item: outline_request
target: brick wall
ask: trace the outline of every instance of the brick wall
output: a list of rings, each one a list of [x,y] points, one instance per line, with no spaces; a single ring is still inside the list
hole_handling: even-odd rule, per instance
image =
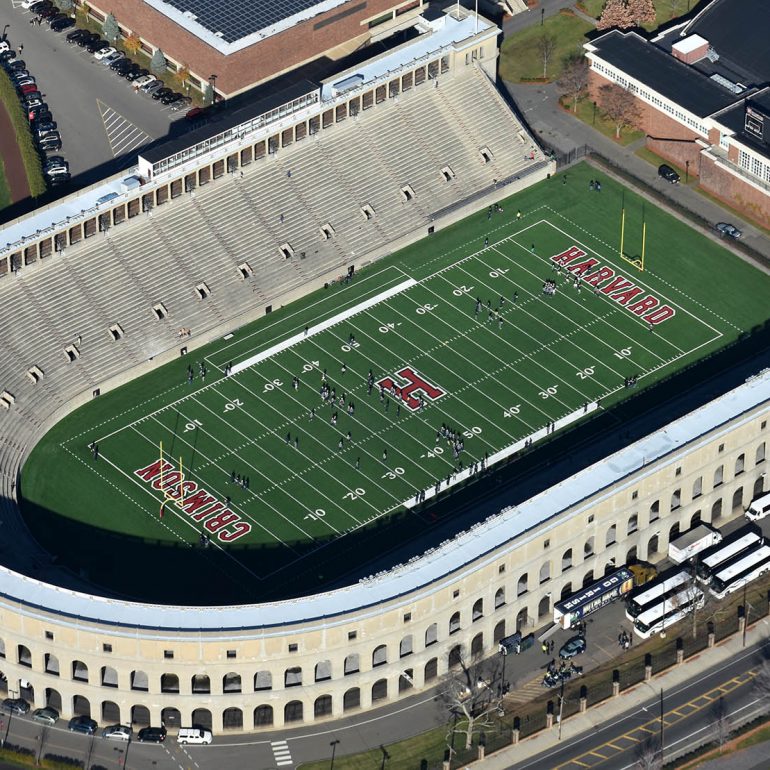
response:
[[[700,138],[698,134],[647,103],[637,99],[640,116],[637,127],[647,135],[646,144],[650,150],[684,168],[689,160],[691,173],[697,173],[698,159],[701,148],[694,140]],[[611,82],[592,70],[589,79],[589,96],[601,106],[601,99],[599,93],[601,86]]]
[[[160,47],[169,58],[187,65],[192,72],[206,80],[211,73],[217,74],[216,91],[232,95],[282,72],[314,59],[336,46],[359,37],[365,38],[369,33],[366,21],[395,8],[402,0],[353,0],[257,43],[250,47],[229,56],[223,55],[141,0],[99,0],[90,6],[104,14],[112,12],[121,27],[127,28],[155,46]],[[346,10],[355,9],[352,14],[336,18]]]
[[[712,195],[731,207],[740,211],[743,216],[753,219],[765,227],[770,227],[770,195],[755,188],[739,177],[716,165],[712,157],[703,154],[700,166],[700,186]]]

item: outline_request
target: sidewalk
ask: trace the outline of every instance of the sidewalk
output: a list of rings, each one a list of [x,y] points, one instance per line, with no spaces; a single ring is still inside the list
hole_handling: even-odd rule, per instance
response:
[[[563,721],[561,742],[556,722],[553,728],[543,730],[515,745],[511,745],[477,762],[467,765],[487,770],[507,770],[515,765],[560,745],[569,744],[570,740],[580,737],[613,719],[617,719],[619,713],[637,709],[652,699],[657,699],[661,689],[668,691],[687,682],[695,674],[727,661],[743,650],[742,634],[736,633],[726,641],[712,648],[704,650],[682,665],[673,666],[647,683],[641,683],[616,698],[609,698],[583,714],[577,714]],[[757,622],[747,631],[746,646],[751,646],[767,636],[770,621],[766,618]],[[730,764],[716,764],[707,770],[755,770],[752,764],[738,764],[731,760]],[[761,768],[766,768],[769,764],[766,759]]]
[[[632,174],[674,201],[694,212],[709,222],[732,221],[743,231],[745,244],[770,259],[770,241],[763,232],[729,212],[693,188],[684,184],[673,186],[658,177],[656,167],[634,154],[639,143],[624,147],[616,143],[560,107],[558,100],[558,90],[554,84],[520,84],[505,82],[503,84],[534,133],[550,145],[565,153],[584,145],[591,146],[617,166],[627,169]],[[720,241],[729,249],[730,242]],[[710,232],[711,237],[718,237]]]

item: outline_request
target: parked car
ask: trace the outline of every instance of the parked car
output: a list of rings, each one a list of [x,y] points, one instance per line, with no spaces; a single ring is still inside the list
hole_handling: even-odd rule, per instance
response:
[[[33,720],[49,725],[55,725],[59,718],[59,712],[52,707],[48,706],[34,710],[32,716]]]
[[[8,50],[0,52],[0,62],[8,62],[17,58],[16,52],[12,50]]]
[[[116,62],[125,58],[125,54],[120,51],[114,51],[114,52],[100,59],[101,63],[108,66]]]
[[[8,73],[9,78],[11,79],[14,84],[16,84],[25,78],[31,77],[30,73],[25,69],[20,69]]]
[[[163,727],[145,727],[138,732],[138,740],[141,742],[147,742],[160,743],[164,741],[166,737],[166,729]]]
[[[742,231],[730,223],[720,222],[715,225],[715,229],[724,237],[730,237],[736,239],[742,238]]]
[[[141,88],[144,86],[157,80],[156,76],[149,74],[147,74],[139,78],[134,81],[134,88]]]
[[[679,183],[680,177],[678,173],[672,168],[666,164],[661,164],[658,169],[658,173],[660,177],[673,184]]]
[[[50,25],[52,31],[59,33],[74,26],[75,26],[75,20],[70,17],[59,18]]]
[[[93,53],[94,55],[99,51],[109,47],[109,44],[104,40],[97,36],[97,37],[86,44],[85,48],[89,53]]]
[[[118,725],[110,725],[112,726],[105,727],[102,732],[102,736],[107,739],[125,741],[129,741],[133,734],[132,728],[130,726]]]
[[[22,101],[26,109],[28,109],[33,106],[42,104],[43,102],[42,96],[39,91],[35,91],[24,95],[23,94]]]
[[[188,744],[209,745],[212,741],[212,732],[203,728],[193,727],[191,728],[180,728],[177,737],[178,744]]]
[[[66,14],[60,13],[56,13],[45,18],[46,22],[50,27],[61,20],[69,18]]]
[[[94,52],[94,58],[99,61],[103,60],[117,51],[118,50],[108,44],[100,49]]]
[[[7,72],[12,73],[19,71],[26,71],[26,65],[25,61],[21,60],[17,60],[6,63],[5,68]]]
[[[66,39],[67,43],[72,45],[77,44],[80,39],[86,35],[90,34],[87,30],[81,29],[77,29],[67,34]]]
[[[170,103],[170,109],[173,111],[179,111],[188,107],[190,102],[188,102],[185,97],[184,99],[178,99]]]
[[[163,81],[159,80],[156,80],[141,87],[141,90],[146,94],[150,95],[159,89],[163,87]]]
[[[17,714],[27,714],[30,710],[30,706],[28,702],[21,698],[5,698],[2,702],[2,709],[8,713]]]
[[[40,149],[46,152],[57,151],[61,149],[62,145],[61,136],[58,131],[52,131],[39,138],[38,145]]]
[[[208,110],[208,108],[204,107],[194,107],[185,114],[185,118],[189,120],[195,120],[203,118]]]
[[[110,69],[111,69],[119,74],[126,71],[131,68],[134,64],[131,60],[125,57],[123,57],[110,63]]]
[[[42,103],[36,106],[29,108],[27,112],[29,121],[31,122],[36,120],[39,114],[46,113],[50,114],[47,103],[42,102]]]
[[[60,156],[52,156],[47,158],[43,165],[44,170],[53,169],[51,168],[59,167],[67,169],[69,168],[68,163],[64,157]]]
[[[71,176],[68,168],[56,166],[48,169],[44,169],[44,174],[50,183],[59,183],[70,180]]]
[[[124,76],[129,82],[134,82],[139,79],[149,74],[148,70],[139,66],[138,64],[134,64],[131,69],[126,72]]]
[[[37,0],[37,2],[33,2],[29,7],[30,12],[34,14],[39,15],[41,11],[47,8],[52,8],[54,5],[52,0]]]
[[[57,130],[57,123],[54,121],[48,121],[44,122],[40,122],[36,124],[35,129],[37,136],[40,138],[52,132]]]
[[[190,102],[181,94],[177,92],[172,91],[171,93],[164,96],[160,99],[161,103],[165,105],[170,105],[174,104],[178,102],[185,106]]]
[[[86,48],[90,44],[100,40],[100,36],[94,32],[88,32],[76,41],[78,46],[82,48]]]
[[[19,90],[22,94],[27,94],[37,92],[38,88],[34,81],[28,83],[23,83],[18,86]]]
[[[160,100],[165,97],[173,94],[173,90],[167,87],[162,87],[155,90],[152,94],[152,98],[155,100]]]
[[[52,4],[49,6],[47,6],[37,13],[37,15],[44,19],[48,19],[52,17],[56,16],[60,14],[59,10]]]
[[[37,130],[40,125],[46,123],[53,122],[53,116],[49,109],[43,109],[45,110],[40,110],[36,113],[31,121],[32,126],[33,130]],[[37,110],[40,108],[34,108]]]
[[[84,715],[78,715],[69,720],[68,727],[70,731],[78,732],[92,735],[96,732],[97,726],[97,722],[89,717]]]
[[[565,660],[570,659],[584,652],[586,648],[586,641],[584,637],[580,636],[575,636],[568,640],[559,650],[559,657]]]

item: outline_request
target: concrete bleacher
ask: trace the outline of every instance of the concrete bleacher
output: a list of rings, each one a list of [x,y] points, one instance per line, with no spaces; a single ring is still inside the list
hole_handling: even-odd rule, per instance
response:
[[[8,492],[24,453],[75,397],[84,398],[113,378],[125,378],[168,357],[182,344],[196,346],[218,334],[342,273],[350,262],[358,264],[425,232],[435,212],[494,189],[496,180],[511,179],[542,163],[542,156],[484,73],[472,65],[434,85],[428,82],[243,168],[242,174],[229,174],[11,276],[0,283],[0,391],[7,390],[17,399],[10,409],[0,409],[0,437],[14,435],[14,443],[0,442],[0,492]],[[81,338],[79,359],[69,362],[64,349]],[[26,371],[35,364],[45,375],[34,385]],[[194,287],[204,282],[212,293],[205,299],[197,298]],[[159,321],[152,311],[157,302],[166,306],[168,317]],[[119,324],[126,336],[116,341],[108,333],[112,324]],[[405,184],[415,189],[415,199],[407,202],[400,191]],[[334,228],[334,237],[324,240],[319,227],[327,223]],[[290,243],[295,256],[285,259],[278,247]],[[254,274],[245,279],[237,268],[247,262]],[[494,157],[486,164],[479,152],[486,146]],[[447,165],[456,175],[448,182],[440,172]],[[192,337],[179,341],[179,328],[190,328]],[[367,203],[376,214],[368,220],[360,209]]]

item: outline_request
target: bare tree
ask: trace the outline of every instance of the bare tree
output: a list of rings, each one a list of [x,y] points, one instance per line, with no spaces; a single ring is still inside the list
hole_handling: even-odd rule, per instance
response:
[[[653,736],[648,736],[638,747],[636,753],[636,767],[640,770],[662,770],[662,759],[659,740]]]
[[[590,65],[587,59],[581,54],[575,54],[567,59],[561,75],[556,84],[563,95],[572,101],[572,111],[576,112],[578,100],[586,93],[588,86]]]
[[[537,44],[543,63],[543,79],[547,78],[547,72],[548,64],[557,46],[557,40],[554,36],[544,32],[539,38]]]
[[[628,4],[630,12],[636,25],[641,26],[645,24],[653,24],[656,19],[656,12],[653,0],[629,0]]]
[[[732,731],[732,727],[727,708],[723,698],[721,696],[716,702],[712,710],[712,714],[714,735],[719,747],[720,755]]]
[[[613,83],[602,86],[599,90],[599,100],[603,111],[606,115],[615,125],[615,137],[619,138],[623,129],[630,127],[639,122],[641,114],[637,100],[631,92],[617,84]]]
[[[439,696],[439,701],[450,721],[447,737],[447,745],[452,749],[456,733],[465,736],[465,749],[472,747],[474,735],[494,725],[494,717],[502,711],[501,663],[500,656],[496,655],[484,661],[478,656],[472,656],[470,660],[466,659],[461,647],[458,666],[447,675]]]

